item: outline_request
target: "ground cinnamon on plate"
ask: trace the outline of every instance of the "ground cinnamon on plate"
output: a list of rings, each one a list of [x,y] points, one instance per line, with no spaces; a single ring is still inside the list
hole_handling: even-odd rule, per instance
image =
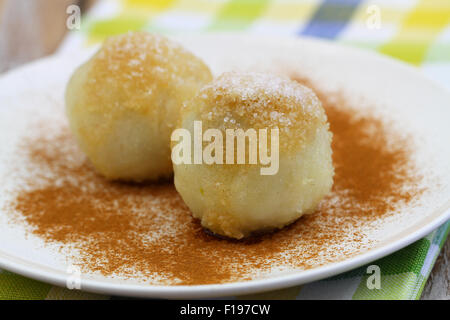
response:
[[[333,192],[323,201],[316,213],[303,217],[293,224],[277,232],[241,241],[219,239],[204,232],[198,222],[193,219],[171,182],[141,185],[109,182],[98,176],[76,146],[65,124],[52,136],[41,129],[25,140],[20,152],[29,159],[30,167],[35,173],[17,194],[10,211],[21,215],[30,231],[47,242],[60,244],[62,250],[69,253],[70,260],[81,267],[83,272],[137,279],[156,284],[201,284],[220,283],[254,278],[275,269],[291,268],[306,269],[341,260],[366,250],[370,243],[363,231],[379,219],[395,213],[395,208],[413,201],[421,190],[416,186],[420,179],[414,172],[414,163],[410,160],[411,148],[407,141],[386,128],[384,122],[372,115],[362,113],[346,105],[345,99],[334,97],[334,103],[322,94],[321,99],[325,106],[333,135],[333,157],[336,171]]]

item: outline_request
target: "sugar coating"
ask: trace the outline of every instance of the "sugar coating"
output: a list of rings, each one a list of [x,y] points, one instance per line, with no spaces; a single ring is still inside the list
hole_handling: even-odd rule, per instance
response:
[[[187,83],[194,82],[189,86],[196,86],[198,82],[205,83],[211,80],[211,74],[207,66],[198,58],[186,50],[179,44],[160,35],[143,32],[133,32],[109,38],[105,41],[100,50],[90,61],[90,70],[85,89],[96,99],[103,103],[110,96],[113,103],[101,105],[106,109],[111,108],[118,108],[148,112],[159,107],[158,103],[147,104],[152,97],[156,99],[160,98],[158,90],[168,91],[177,97],[177,89],[184,91]],[[111,91],[105,93],[105,89],[112,90],[118,90],[124,97],[117,101]],[[98,111],[98,106],[91,106]]]
[[[66,108],[71,128],[79,144],[99,173],[110,179],[135,180],[133,181],[152,180],[171,175],[173,171],[170,156],[170,135],[177,122],[179,111],[184,101],[193,97],[201,86],[213,79],[209,68],[198,58],[178,44],[162,36],[143,32],[135,32],[108,38],[99,51],[87,62],[76,70],[67,87],[66,94]]]
[[[295,152],[297,148],[305,143],[312,129],[319,125],[328,126],[327,118],[320,101],[312,90],[290,79],[269,74],[252,72],[241,73],[235,72],[227,72],[202,88],[197,96],[186,104],[181,112],[186,113],[195,112],[203,123],[204,128],[233,129],[241,128],[248,129],[278,128],[280,132],[280,148],[286,151],[290,149]]]
[[[214,128],[222,130],[231,129],[250,129],[279,128],[279,171],[273,175],[261,175],[260,170],[263,165],[259,163],[254,165],[228,164],[174,164],[175,187],[195,217],[199,218],[202,225],[217,234],[239,239],[257,232],[281,228],[294,221],[304,214],[313,213],[320,201],[332,189],[334,169],[332,164],[331,135],[325,113],[319,100],[313,91],[288,79],[267,74],[230,72],[222,75],[202,88],[194,98],[188,101],[182,109],[179,125],[190,131],[193,138],[193,121],[202,120],[203,129]]]

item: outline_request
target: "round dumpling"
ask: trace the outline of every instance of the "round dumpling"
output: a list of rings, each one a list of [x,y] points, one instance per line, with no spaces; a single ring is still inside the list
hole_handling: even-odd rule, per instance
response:
[[[173,171],[170,155],[170,135],[176,124],[181,106],[185,100],[192,98],[203,85],[213,79],[209,68],[198,58],[178,44],[162,36],[143,32],[135,32],[109,38],[92,58],[75,71],[66,89],[66,109],[71,129],[78,143],[98,172],[107,178],[136,181],[153,180],[171,175]]]
[[[172,137],[172,157],[174,161],[174,178],[176,188],[195,217],[200,219],[202,226],[217,234],[238,239],[257,233],[280,228],[315,210],[321,199],[331,190],[334,173],[331,145],[332,136],[325,112],[318,98],[312,90],[286,78],[260,73],[244,73],[231,72],[223,74],[200,90],[196,96],[185,104],[181,111],[179,126],[189,134],[178,140]],[[181,141],[190,137],[191,151],[181,148]],[[202,162],[199,161],[195,145],[201,139]],[[244,136],[242,144],[240,150],[238,138]],[[199,139],[199,127],[202,135]],[[256,134],[257,143],[253,143]],[[255,155],[255,144],[258,149]]]

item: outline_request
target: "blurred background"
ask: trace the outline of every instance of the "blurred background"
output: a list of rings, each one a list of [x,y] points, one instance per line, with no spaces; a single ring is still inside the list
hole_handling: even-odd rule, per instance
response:
[[[0,0],[0,72],[25,62],[51,53],[57,50],[69,50],[101,41],[108,36],[132,30],[144,30],[165,33],[231,31],[267,35],[300,35],[318,37],[373,50],[392,56],[422,68],[423,72],[450,89],[450,12],[450,0],[445,0]]]
[[[241,32],[249,34],[280,36],[311,36],[379,52],[401,60],[419,68],[424,74],[450,89],[450,0],[262,0],[0,0],[0,73],[41,57],[57,52],[67,52],[101,42],[105,37],[133,30],[144,30],[169,34],[186,32],[195,33],[225,31]],[[422,294],[422,299],[450,299],[450,241],[446,241]]]
[[[2,72],[29,61],[53,53],[58,47],[66,34],[69,30],[66,25],[66,21],[68,17],[67,10],[68,6],[75,4],[79,6],[81,10],[85,11],[96,1],[56,0],[0,0],[0,72]]]

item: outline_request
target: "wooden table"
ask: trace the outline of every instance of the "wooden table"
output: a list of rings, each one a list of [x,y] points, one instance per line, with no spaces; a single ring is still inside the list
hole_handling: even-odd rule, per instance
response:
[[[96,0],[0,0],[0,73],[22,64],[52,53],[58,47],[66,32],[67,6],[71,4],[79,4],[83,13]],[[443,299],[450,300],[450,238],[449,238],[439,256],[429,279],[423,292],[421,299]]]

